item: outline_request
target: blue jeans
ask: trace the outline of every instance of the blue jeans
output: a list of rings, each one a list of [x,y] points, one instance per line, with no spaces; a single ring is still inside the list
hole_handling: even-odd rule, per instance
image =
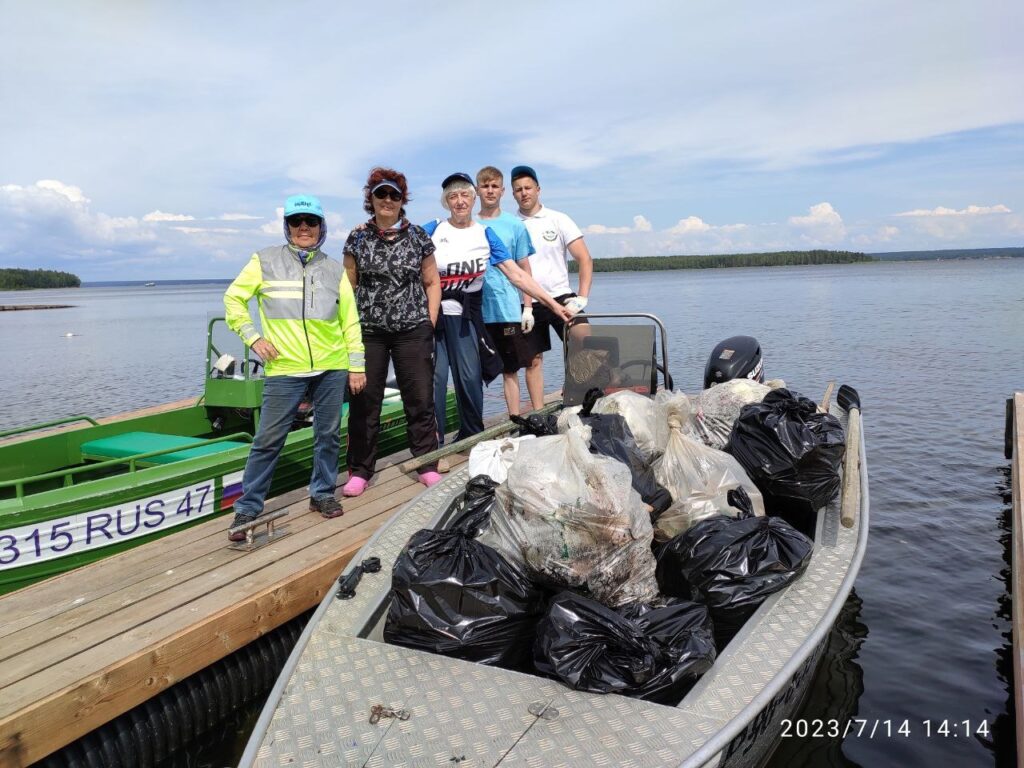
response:
[[[438,321],[438,332],[435,347],[434,380],[434,404],[439,433],[439,445],[444,443],[445,412],[448,374],[450,368],[456,396],[456,401],[461,424],[457,439],[463,439],[483,431],[483,385],[479,352],[479,341],[472,322],[462,316],[440,314]]]
[[[313,405],[313,429],[314,435],[313,470],[309,488],[311,498],[333,495],[336,487],[340,442],[340,420],[348,374],[347,370],[331,370],[314,377],[272,376],[265,379],[259,425],[243,473],[241,497],[234,504],[234,513],[249,516],[256,516],[263,512],[263,505],[271,485],[274,470],[300,404],[308,391]]]

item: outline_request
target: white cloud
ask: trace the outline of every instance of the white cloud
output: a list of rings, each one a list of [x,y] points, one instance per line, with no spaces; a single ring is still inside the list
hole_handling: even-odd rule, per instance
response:
[[[706,232],[711,229],[711,226],[698,217],[692,215],[678,221],[675,225],[666,230],[669,234],[685,234],[701,232]]]
[[[633,217],[633,226],[615,227],[611,227],[599,224],[592,224],[587,226],[582,230],[586,234],[623,234],[631,232],[646,232],[651,231],[652,226],[649,220],[642,215],[637,215]]]
[[[263,217],[239,213],[225,213],[216,218],[221,220],[230,221],[261,220]]]
[[[66,198],[71,202],[77,204],[86,204],[90,202],[84,195],[81,189],[75,186],[68,185],[56,180],[39,180],[35,185],[37,188],[53,192]]]
[[[839,245],[847,235],[846,228],[840,215],[828,201],[811,206],[807,216],[793,216],[788,219],[789,224],[801,231],[800,238],[802,242],[812,247]]]
[[[157,210],[143,215],[143,221],[150,222],[169,222],[192,221],[195,217],[190,215],[167,213]]]
[[[175,226],[170,229],[187,234],[238,234],[243,231],[237,228],[215,227],[199,227]]]
[[[963,209],[958,210],[940,206],[933,209],[918,209],[894,214],[894,216],[907,217],[950,216],[972,216],[994,214],[1007,214],[1012,213],[1011,209],[1001,203],[993,206],[984,206],[970,205]]]

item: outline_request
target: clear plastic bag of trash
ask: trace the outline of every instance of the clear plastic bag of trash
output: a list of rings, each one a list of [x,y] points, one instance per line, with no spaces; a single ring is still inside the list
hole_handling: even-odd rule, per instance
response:
[[[766,598],[793,582],[805,571],[813,552],[813,542],[782,519],[770,517],[755,517],[750,512],[750,500],[741,490],[730,494],[739,514],[738,518],[718,515],[703,520],[658,548],[657,578],[662,594],[701,602],[709,607],[714,625],[716,641],[720,650],[732,638],[746,620]]]
[[[730,434],[743,406],[761,402],[771,387],[749,379],[739,378],[717,384],[691,397],[692,417],[686,426],[686,434],[699,440],[709,447],[722,450],[728,441]]]
[[[633,488],[640,494],[642,501],[650,507],[649,512],[653,520],[670,506],[672,499],[668,490],[661,486],[655,477],[650,461],[640,449],[625,418],[617,413],[594,413],[593,409],[603,399],[597,389],[587,393],[582,408],[560,423],[560,430],[566,431],[573,426],[583,424],[591,429],[590,452],[619,460],[630,469]]]
[[[763,516],[765,508],[761,493],[741,465],[733,456],[709,447],[686,434],[686,426],[690,417],[690,401],[684,393],[659,392],[655,399],[655,409],[667,428],[668,436],[664,452],[653,464],[655,479],[670,492],[673,499],[672,505],[655,520],[655,538],[659,541],[666,541],[682,533],[697,522],[717,514],[736,516],[739,512],[728,503],[728,491],[742,487],[751,498],[754,514]]]
[[[506,480],[497,490],[490,528],[480,539],[509,557],[525,564],[530,575],[553,587],[584,590],[597,600],[611,606],[638,601],[650,601],[657,593],[652,552],[653,532],[647,508],[632,486],[629,469],[617,460],[592,454],[588,448],[592,430],[582,425],[560,435],[544,437],[522,443]]]
[[[725,449],[738,460],[764,495],[766,508],[770,514],[781,516],[805,534],[812,535],[817,510],[835,498],[840,488],[840,469],[845,451],[845,432],[837,417],[818,412],[816,404],[808,398],[781,387],[766,394],[761,403],[744,406]]]
[[[468,462],[468,468],[471,477],[486,475],[498,483],[504,482],[507,476],[508,467],[513,463],[521,441],[536,438],[531,434],[526,434],[519,437],[503,437],[495,440],[483,441],[474,446],[471,451]]]
[[[674,705],[712,665],[716,657],[711,621],[706,607],[686,600],[660,600],[654,604],[634,603],[614,610],[573,592],[562,592],[553,599],[538,626],[534,652],[534,664],[537,670],[557,678],[574,689],[598,693],[616,693]]]
[[[487,664],[522,670],[529,664],[530,650],[543,601],[542,593],[532,583],[521,565],[471,537],[481,520],[488,479],[479,477],[455,524],[461,527],[442,531],[425,529],[415,533],[397,559],[393,568],[391,601],[383,632],[385,642]]]

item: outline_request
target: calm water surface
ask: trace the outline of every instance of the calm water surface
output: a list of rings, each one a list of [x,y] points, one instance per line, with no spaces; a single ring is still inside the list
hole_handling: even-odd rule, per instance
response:
[[[661,316],[671,331],[671,368],[678,387],[690,392],[700,388],[706,356],[717,341],[735,334],[756,335],[763,346],[768,377],[783,377],[791,387],[818,400],[829,379],[853,385],[861,392],[871,480],[872,527],[868,551],[854,592],[830,637],[828,652],[803,717],[892,721],[892,730],[909,720],[910,735],[784,740],[772,766],[983,766],[1012,764],[1014,754],[1009,682],[1008,510],[1009,464],[1002,456],[1005,398],[1024,385],[1024,259],[596,275],[591,311],[649,311]],[[0,313],[0,429],[84,412],[98,417],[201,393],[207,318],[221,311],[221,287],[206,285],[0,293],[0,303],[70,303],[74,309]],[[190,755],[189,765],[222,765],[237,757],[234,744],[224,743],[218,754]],[[494,414],[504,408],[498,382],[488,390],[487,407]],[[560,383],[557,355],[548,357],[548,383]],[[959,723],[957,737],[938,735],[941,720]],[[976,729],[984,723],[989,736],[964,736],[963,720]]]

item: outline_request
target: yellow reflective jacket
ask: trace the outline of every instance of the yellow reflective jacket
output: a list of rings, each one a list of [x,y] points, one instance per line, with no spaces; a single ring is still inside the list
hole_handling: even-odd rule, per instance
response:
[[[224,303],[227,323],[249,347],[263,336],[281,353],[275,360],[266,361],[266,376],[293,375],[313,371],[336,370],[365,371],[364,350],[354,294],[342,264],[318,250],[304,266],[288,245],[265,248],[255,254],[225,292]],[[255,295],[258,302],[262,334],[256,329],[249,312],[248,303]]]

